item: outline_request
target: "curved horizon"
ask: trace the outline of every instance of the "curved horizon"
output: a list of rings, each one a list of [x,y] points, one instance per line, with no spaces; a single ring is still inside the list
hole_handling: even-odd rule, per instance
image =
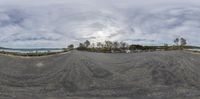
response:
[[[197,21],[200,21],[200,8],[199,6],[200,2],[197,0],[190,1],[186,0],[178,1],[180,0],[170,0],[166,1],[162,0],[152,0],[145,3],[144,4],[144,0],[127,0],[123,1],[105,0],[89,0],[85,2],[81,0],[67,0],[69,1],[63,0],[56,1],[52,0],[45,0],[41,1],[37,0],[32,1],[22,0],[0,0],[0,34],[1,32],[0,41],[0,46],[15,48],[39,48],[43,47],[48,48],[48,47],[59,48],[67,47],[67,45],[72,44],[78,45],[77,44],[86,40],[90,40],[92,42],[102,42],[106,40],[117,41],[124,41],[135,44],[154,45],[172,44],[174,39],[177,37],[183,37],[187,39],[189,45],[200,46],[200,41],[198,37],[200,37],[199,31],[200,23]]]

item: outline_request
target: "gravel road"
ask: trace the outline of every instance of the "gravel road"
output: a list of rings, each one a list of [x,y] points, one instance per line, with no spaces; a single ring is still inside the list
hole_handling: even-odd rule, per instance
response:
[[[69,53],[45,57],[38,57],[30,58],[11,56],[0,55],[0,99],[200,99],[200,55],[190,53],[183,51],[167,51],[153,52],[135,53],[127,54],[123,53],[111,54],[73,51]]]

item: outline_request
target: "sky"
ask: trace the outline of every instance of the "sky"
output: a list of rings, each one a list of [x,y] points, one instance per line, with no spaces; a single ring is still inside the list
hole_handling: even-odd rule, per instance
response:
[[[173,44],[173,40],[177,37],[181,37],[186,38],[189,45],[193,45],[200,46],[200,32],[200,0],[0,0],[0,46],[4,47],[19,48],[58,48],[65,47],[70,44],[74,44],[78,45],[80,42],[84,42],[85,40],[89,40],[92,42],[102,42],[106,40],[117,41],[124,41],[129,43],[150,45],[154,45]]]

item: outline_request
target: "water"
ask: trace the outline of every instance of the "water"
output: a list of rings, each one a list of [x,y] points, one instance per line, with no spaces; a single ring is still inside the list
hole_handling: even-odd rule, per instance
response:
[[[52,49],[54,48],[48,49],[49,48],[45,49],[0,49],[0,51],[10,52],[23,53],[41,53],[54,52],[61,52],[64,50],[62,48],[58,48]]]
[[[200,49],[189,49],[187,50],[194,51],[199,51],[200,53]]]

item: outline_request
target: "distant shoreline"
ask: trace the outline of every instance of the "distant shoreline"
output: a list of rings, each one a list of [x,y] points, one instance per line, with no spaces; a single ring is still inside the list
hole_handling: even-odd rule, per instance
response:
[[[5,55],[19,56],[26,57],[36,57],[47,56],[59,54],[68,52],[70,50],[60,50],[56,51],[48,50],[39,50],[35,51],[35,50],[30,51],[28,50],[29,51],[24,51],[24,52],[21,50],[17,51],[17,50],[8,51],[4,50],[2,51],[1,49],[0,54]]]
[[[7,55],[17,56],[28,57],[36,57],[47,56],[59,54],[67,52],[71,51],[70,50],[69,48],[23,48],[25,49],[21,48],[10,48],[0,47],[0,54]],[[135,50],[130,50],[129,54],[130,53],[136,53],[145,52],[160,51],[165,50],[165,46],[146,46],[148,47],[152,47],[155,49],[149,49],[145,50],[141,49]],[[200,47],[194,46],[185,46],[185,50],[191,52],[200,53]],[[74,48],[80,51],[96,52],[99,53],[127,53],[124,51],[110,51],[106,52],[102,51],[97,51],[83,50],[79,50],[78,48]],[[174,46],[169,46],[167,50],[165,51],[176,50],[172,48]],[[179,48],[178,50],[180,50]],[[173,49],[170,49],[171,48]]]

